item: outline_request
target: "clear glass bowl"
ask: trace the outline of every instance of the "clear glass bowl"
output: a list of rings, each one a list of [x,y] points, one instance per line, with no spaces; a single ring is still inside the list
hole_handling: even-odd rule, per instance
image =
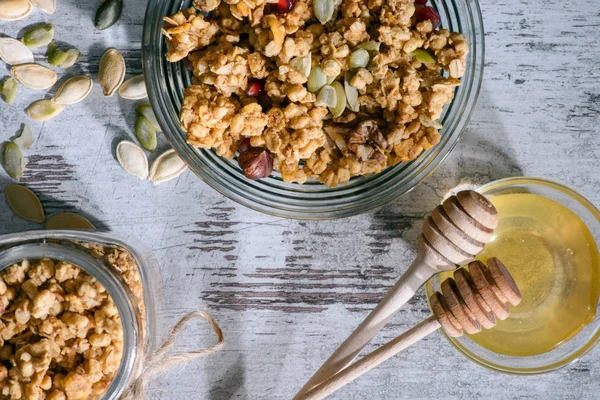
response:
[[[466,335],[456,338],[450,337],[444,333],[449,342],[460,352],[468,358],[480,365],[499,372],[521,375],[528,375],[539,374],[553,371],[572,363],[591,350],[600,341],[600,301],[596,307],[596,314],[594,320],[583,328],[577,335],[548,352],[534,356],[524,357],[509,356],[493,352],[477,344]],[[539,195],[559,203],[574,212],[588,227],[598,247],[600,247],[600,211],[591,202],[572,190],[560,184],[548,180],[525,177],[519,177],[499,180],[485,185],[476,190],[490,198],[511,193],[530,193]],[[426,285],[427,299],[435,291],[440,291],[440,278],[437,274]]]
[[[165,57],[166,45],[161,33],[163,18],[191,5],[192,0],[149,0],[145,17],[142,52],[148,95],[163,131],[173,147],[193,172],[215,189],[236,202],[261,212],[287,218],[308,219],[327,219],[357,215],[381,206],[412,189],[434,171],[454,147],[465,128],[475,107],[482,81],[484,62],[484,31],[478,0],[433,0],[432,5],[440,14],[443,28],[463,33],[469,41],[470,49],[462,85],[456,89],[454,101],[446,108],[441,120],[443,125],[441,142],[433,148],[423,153],[414,161],[400,164],[368,177],[355,177],[347,184],[331,188],[317,182],[308,182],[302,185],[284,182],[276,173],[266,179],[255,181],[245,178],[236,162],[219,157],[212,151],[196,149],[186,143],[186,135],[180,127],[179,114],[183,97],[183,89],[191,84],[191,77],[183,62],[170,64]]]
[[[119,312],[123,326],[123,354],[119,368],[113,380],[101,399],[106,400],[116,400],[140,373],[146,356],[154,350],[157,339],[157,315],[160,311],[157,307],[162,307],[161,288],[161,277],[158,264],[151,251],[136,243],[134,247],[115,238],[111,235],[82,231],[52,231],[46,230],[4,235],[0,235],[0,270],[25,259],[37,259],[47,257],[57,260],[72,262],[96,278],[106,289],[111,296]],[[81,242],[90,243],[108,247],[118,247],[128,251],[134,258],[139,268],[144,293],[143,297],[146,311],[145,323],[142,319],[134,298],[125,281],[103,260],[93,256],[88,250],[77,244]]]

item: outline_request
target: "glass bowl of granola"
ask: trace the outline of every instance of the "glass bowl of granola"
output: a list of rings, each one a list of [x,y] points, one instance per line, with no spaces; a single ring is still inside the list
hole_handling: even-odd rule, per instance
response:
[[[162,130],[184,162],[209,185],[237,202],[264,213],[297,219],[326,219],[356,215],[381,206],[415,187],[437,167],[455,146],[474,109],[482,81],[484,54],[483,26],[478,2],[469,0],[391,0],[222,0],[168,1],[149,0],[143,36],[143,61],[149,97]]]

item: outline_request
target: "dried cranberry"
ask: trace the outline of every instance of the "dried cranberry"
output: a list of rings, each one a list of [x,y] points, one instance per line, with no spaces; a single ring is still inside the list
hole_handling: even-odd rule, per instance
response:
[[[240,154],[246,152],[251,146],[250,142],[250,138],[244,138],[240,143],[238,147],[238,150]]]
[[[418,9],[415,13],[415,17],[418,22],[427,21],[425,20],[430,20],[432,24],[434,30],[438,28],[440,24],[441,20],[439,15],[432,7],[429,6]]]
[[[417,5],[424,5],[426,4],[428,0],[416,0],[413,2]]]
[[[264,81],[257,79],[253,78],[251,79],[250,79],[248,83],[248,87],[246,93],[249,97],[256,97],[263,93],[264,89]]]
[[[278,0],[277,3],[273,3],[272,2],[271,7],[273,11],[279,14],[285,14],[292,10],[293,6],[293,1],[291,0]]]

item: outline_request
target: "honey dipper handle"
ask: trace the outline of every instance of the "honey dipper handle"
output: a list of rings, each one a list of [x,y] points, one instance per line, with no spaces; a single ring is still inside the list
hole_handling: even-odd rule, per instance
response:
[[[324,398],[400,352],[440,328],[441,326],[435,316],[431,316],[410,329],[362,358],[315,387],[305,394],[297,398],[300,400],[319,400]]]
[[[438,271],[428,266],[421,257],[417,257],[407,271],[398,281],[376,307],[344,342],[338,348],[296,395],[293,399],[300,399],[302,395],[320,383],[331,377],[347,366],[373,338],[396,312],[411,298],[422,285]]]

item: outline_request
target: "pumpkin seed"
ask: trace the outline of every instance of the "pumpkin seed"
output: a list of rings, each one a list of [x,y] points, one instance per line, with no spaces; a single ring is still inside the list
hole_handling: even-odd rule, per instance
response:
[[[82,216],[78,214],[67,212],[55,214],[48,219],[43,227],[47,230],[96,230],[96,228],[89,220]]]
[[[48,63],[53,66],[58,66],[65,62],[68,58],[68,54],[65,52],[61,50],[53,43],[52,42],[49,46],[48,51]]]
[[[336,92],[336,99],[337,103],[336,103],[335,107],[330,107],[330,110],[334,118],[338,117],[343,114],[346,107],[346,97],[344,88],[340,82],[337,81],[332,83],[332,85]]]
[[[319,91],[323,86],[327,84],[327,75],[323,71],[321,67],[317,65],[317,66],[313,67],[310,73],[308,78],[307,87],[310,92],[315,93]]]
[[[416,60],[422,63],[433,63],[437,62],[437,59],[435,55],[426,50],[422,49],[416,49],[410,53],[413,57]]]
[[[24,124],[19,137],[12,141],[21,149],[24,150],[29,150],[31,147],[33,143],[33,137],[32,132],[28,125]]]
[[[325,24],[332,19],[335,9],[335,4],[334,0],[313,0],[313,8],[314,14],[321,23],[321,24]]]
[[[50,100],[38,100],[29,106],[29,107],[26,111],[30,118],[39,121],[44,121],[52,118],[59,114],[64,110],[64,106],[56,103]]]
[[[369,52],[379,52],[380,50],[381,42],[372,41],[368,41],[360,44],[355,47],[354,50],[356,50],[363,49],[368,51]]]
[[[74,76],[63,83],[51,100],[54,102],[63,105],[68,105],[77,103],[83,100],[90,93],[93,86],[92,80],[86,76]]]
[[[9,176],[18,181],[24,173],[25,163],[23,155],[18,145],[13,142],[8,142],[4,145],[3,154],[3,166]]]
[[[318,94],[316,99],[315,106],[322,107],[327,107],[331,108],[336,106],[337,102],[337,96],[336,91],[334,87],[329,85],[324,85],[321,89]]]
[[[153,162],[150,170],[149,179],[152,183],[157,184],[177,178],[188,168],[178,155],[172,148],[162,154]]]
[[[31,12],[33,8],[29,0],[0,0],[0,20],[11,21],[19,20],[24,18],[28,16]]]
[[[25,45],[29,47],[40,47],[47,46],[53,40],[54,36],[54,29],[52,24],[43,24],[35,27],[27,31],[23,36],[22,40]]]
[[[349,67],[353,69],[356,68],[363,68],[367,66],[370,60],[370,56],[367,50],[363,49],[359,49],[354,51],[350,54],[349,61]]]
[[[143,180],[147,179],[148,175],[148,160],[143,150],[138,146],[132,142],[128,141],[123,141],[118,144],[116,152],[117,154],[117,160],[125,171]]]
[[[54,14],[56,10],[56,0],[29,0],[34,6],[40,9],[44,12],[48,14]]]
[[[12,103],[16,97],[18,92],[18,87],[17,83],[15,79],[11,77],[8,77],[0,83],[0,94],[4,97],[4,101],[8,104]]]
[[[29,88],[40,90],[48,89],[56,83],[57,79],[57,74],[49,68],[33,63],[27,63],[29,64],[24,64],[13,67],[11,71],[13,75],[20,83]]]
[[[137,100],[142,99],[147,97],[147,93],[145,83],[144,75],[142,74],[129,79],[122,84],[119,88],[119,94],[121,98],[132,100]]]
[[[156,130],[152,124],[148,119],[143,116],[138,116],[136,121],[135,128],[135,134],[142,147],[149,151],[154,151],[157,146],[157,134]]]
[[[358,101],[359,93],[355,87],[351,86],[349,82],[351,78],[351,74],[348,72],[346,72],[344,82],[344,87],[345,93],[347,100],[348,108],[353,111],[358,112],[360,109]]]
[[[21,42],[15,39],[7,37],[2,37],[0,40],[0,58],[6,63],[10,65],[16,65],[34,62],[34,58],[33,54],[30,49]]]
[[[95,22],[94,22],[96,29],[101,30],[107,29],[111,26],[120,18],[122,12],[123,0],[107,0],[102,3],[98,9],[95,16]]]
[[[159,132],[161,131],[161,128],[158,122],[151,105],[148,103],[143,103],[138,105],[136,110],[138,116],[143,116],[151,122],[155,129]]]
[[[75,49],[70,49],[66,51],[67,55],[66,59],[63,63],[59,65],[60,68],[65,70],[70,68],[78,61],[81,56],[81,54],[79,50]]]
[[[116,90],[120,87],[124,79],[126,68],[124,59],[120,52],[115,49],[110,49],[105,52],[100,62],[98,77],[99,82],[105,96],[108,97],[112,96]]]
[[[28,188],[22,185],[12,184],[5,189],[5,197],[10,207],[16,215],[26,220],[38,223],[44,222],[45,218],[45,214],[41,203],[38,197]]]
[[[423,114],[419,114],[419,119],[422,125],[426,127],[432,127],[439,130],[443,128],[443,125],[438,121],[433,120],[425,115]]]
[[[307,77],[310,75],[311,69],[311,65],[312,59],[310,51],[307,55],[296,57],[290,61],[290,65],[295,69],[302,74]]]

